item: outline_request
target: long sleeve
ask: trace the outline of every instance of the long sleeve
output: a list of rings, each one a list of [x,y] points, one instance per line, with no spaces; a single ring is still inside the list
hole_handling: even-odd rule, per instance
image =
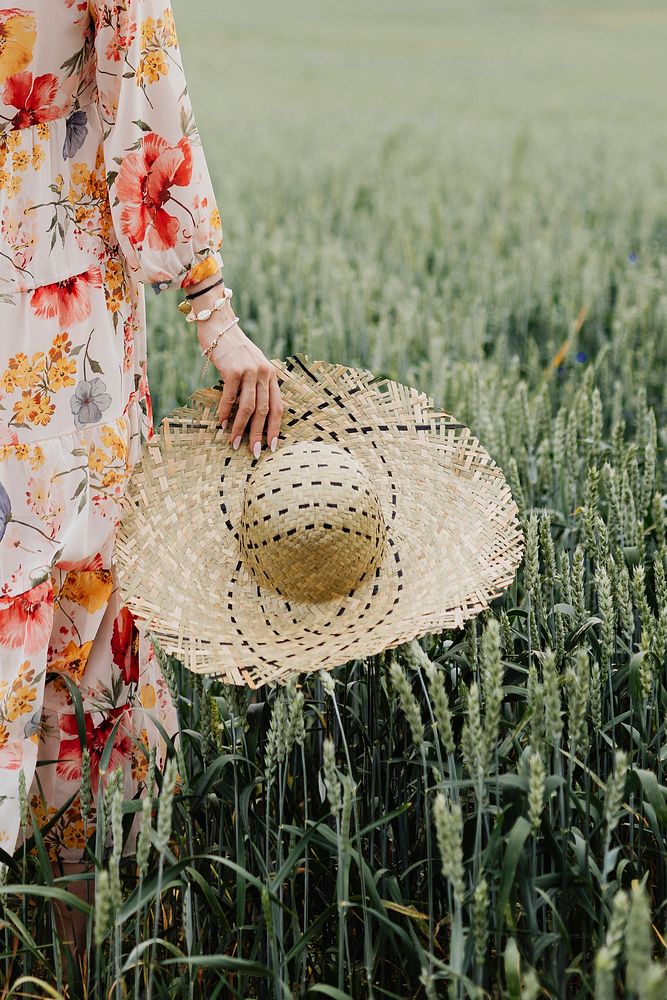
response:
[[[187,90],[170,0],[91,0],[95,36],[97,101],[104,128],[103,148],[114,230],[129,269],[142,281],[153,286],[156,291],[175,286],[183,287],[202,280],[222,267],[222,227],[214,192]]]

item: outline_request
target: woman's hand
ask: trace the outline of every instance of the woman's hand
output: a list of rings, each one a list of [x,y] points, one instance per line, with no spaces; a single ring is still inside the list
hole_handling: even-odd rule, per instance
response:
[[[249,447],[255,458],[259,457],[263,433],[266,425],[266,444],[275,452],[284,407],[277,379],[276,369],[257,346],[246,336],[237,324],[221,336],[210,355],[210,361],[217,368],[224,383],[217,414],[224,427],[229,419],[238,395],[238,407],[230,431],[233,447],[238,448],[249,420]],[[228,299],[222,309],[213,313],[209,319],[198,323],[198,339],[203,351],[214,340],[217,334],[236,317]],[[220,295],[221,287],[219,286],[193,300],[192,304],[197,312],[210,307]],[[212,284],[215,279],[208,278],[201,286]],[[197,285],[187,291],[197,290]]]

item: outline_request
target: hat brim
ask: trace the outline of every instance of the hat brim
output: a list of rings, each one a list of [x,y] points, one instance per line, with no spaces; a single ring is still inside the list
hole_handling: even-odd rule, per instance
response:
[[[269,586],[260,585],[240,557],[238,530],[246,480],[267,452],[254,459],[244,447],[235,452],[216,418],[220,387],[196,390],[189,403],[165,417],[155,441],[145,447],[122,499],[123,517],[116,539],[115,560],[122,597],[134,615],[145,623],[166,651],[178,657],[192,671],[216,675],[227,682],[256,688],[268,682],[285,682],[291,674],[331,668],[355,658],[365,657],[429,632],[460,626],[510,586],[524,550],[518,511],[503,473],[467,427],[437,408],[425,393],[366,371],[296,356],[276,362],[284,408],[278,449],[297,441],[324,441],[346,449],[364,466],[378,491],[387,528],[385,555],[375,570],[350,596],[309,603],[285,600]]]

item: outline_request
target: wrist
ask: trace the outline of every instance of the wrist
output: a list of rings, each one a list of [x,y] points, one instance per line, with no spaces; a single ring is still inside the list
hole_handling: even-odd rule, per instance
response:
[[[209,340],[205,345],[201,337],[200,342],[202,356],[206,359],[202,372],[202,377],[205,375],[213,353],[222,337],[227,334],[235,328],[238,328],[238,318],[234,317],[232,320],[220,326],[214,337]]]
[[[226,301],[223,307],[212,314],[210,318],[197,323],[197,334],[200,345],[204,350],[211,343],[222,328],[230,323],[237,318],[235,313],[229,301]]]

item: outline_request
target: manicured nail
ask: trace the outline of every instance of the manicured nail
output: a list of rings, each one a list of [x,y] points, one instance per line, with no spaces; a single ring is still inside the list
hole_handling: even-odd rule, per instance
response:
[[[241,435],[239,435],[234,439],[233,443],[233,447],[236,451],[239,448],[241,440]]]
[[[225,430],[228,423],[228,419],[224,419],[221,424],[221,428],[223,431]]]
[[[275,452],[277,447],[277,438],[278,437],[274,436],[271,441],[270,448],[272,452]]]
[[[255,459],[258,459],[260,455],[261,447],[261,442],[257,441],[254,445],[252,450],[254,455]]]

